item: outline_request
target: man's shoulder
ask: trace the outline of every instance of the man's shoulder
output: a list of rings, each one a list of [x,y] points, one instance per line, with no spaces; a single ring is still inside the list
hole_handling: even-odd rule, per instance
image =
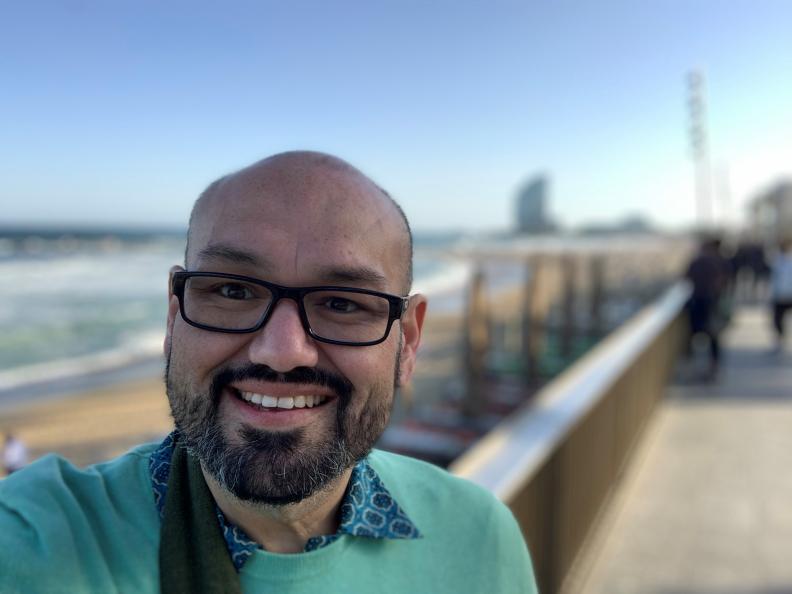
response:
[[[11,525],[22,531],[31,531],[39,537],[62,530],[69,532],[95,526],[99,517],[104,523],[115,517],[124,517],[153,502],[148,473],[148,457],[153,447],[146,443],[112,460],[83,468],[79,468],[61,456],[49,454],[0,481],[0,526],[6,533]]]
[[[148,457],[154,446],[146,445],[136,448],[113,460],[85,468],[79,468],[60,456],[49,454],[0,481],[0,590],[13,592],[46,587],[52,574],[42,574],[38,569],[44,565],[72,586],[100,575],[113,575],[118,568],[129,562],[129,553],[122,550],[133,551],[132,557],[149,558],[158,543],[158,522],[148,475]]]
[[[59,455],[49,454],[0,481],[0,524],[7,523],[12,516],[30,526],[39,529],[65,522],[88,522],[92,516],[107,516],[130,513],[134,510],[154,501],[148,469],[148,458],[155,445],[146,443],[112,460],[81,469]]]
[[[449,513],[457,516],[466,515],[472,523],[490,523],[494,516],[513,522],[511,514],[506,506],[489,491],[465,479],[455,476],[439,466],[413,458],[375,449],[369,456],[369,463],[378,474],[386,487],[407,512],[420,526],[421,520],[425,521],[437,518]],[[426,518],[418,518],[420,514]]]
[[[369,462],[384,484],[421,533],[421,538],[404,546],[404,551],[412,551],[422,559],[431,559],[431,567],[424,567],[416,558],[411,561],[423,569],[425,578],[430,579],[438,565],[443,567],[442,580],[453,579],[458,591],[535,592],[535,583],[529,555],[520,529],[511,511],[489,491],[465,479],[453,475],[444,469],[426,462],[395,454],[374,450],[369,457]]]

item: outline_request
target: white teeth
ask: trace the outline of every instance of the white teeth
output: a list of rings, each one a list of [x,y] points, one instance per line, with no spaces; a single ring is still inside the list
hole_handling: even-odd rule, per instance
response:
[[[279,397],[277,400],[277,408],[290,409],[295,407],[295,401],[294,397]]]
[[[301,408],[310,408],[322,404],[327,398],[327,396],[321,395],[300,395],[292,397],[278,397],[250,392],[240,392],[242,398],[246,401],[265,408],[280,408],[284,409]]]

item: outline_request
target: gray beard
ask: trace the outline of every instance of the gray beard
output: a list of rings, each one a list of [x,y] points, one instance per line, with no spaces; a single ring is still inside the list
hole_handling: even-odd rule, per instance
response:
[[[241,501],[259,505],[280,506],[299,502],[330,486],[345,471],[367,455],[384,430],[390,417],[396,380],[399,376],[399,357],[395,361],[394,380],[391,385],[374,384],[367,404],[355,418],[349,409],[354,393],[354,386],[343,376],[312,368],[298,368],[286,373],[278,373],[265,366],[252,364],[240,367],[222,369],[215,374],[209,392],[205,394],[194,394],[187,383],[173,377],[169,352],[165,373],[166,388],[175,424],[185,445],[222,488]],[[218,417],[220,396],[230,383],[245,379],[255,379],[272,382],[309,384],[330,388],[337,398],[335,423],[317,439],[309,441],[303,429],[273,432],[243,424],[234,439],[229,439]]]

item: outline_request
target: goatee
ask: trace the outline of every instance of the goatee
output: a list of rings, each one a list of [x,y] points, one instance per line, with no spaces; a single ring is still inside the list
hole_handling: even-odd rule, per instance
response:
[[[285,505],[298,502],[329,486],[345,471],[367,455],[384,430],[388,420],[393,399],[393,385],[374,385],[362,410],[355,417],[349,408],[356,390],[345,376],[315,368],[299,367],[285,373],[279,373],[264,365],[251,364],[220,369],[214,376],[207,394],[194,394],[188,383],[181,380],[171,367],[171,356],[166,367],[166,388],[176,427],[189,451],[200,459],[204,468],[226,490],[242,501],[258,504]],[[255,380],[273,383],[293,383],[320,387],[324,391],[331,390],[335,397],[336,414],[334,421],[318,435],[303,428],[286,431],[267,431],[242,422],[235,434],[228,435],[219,416],[220,401],[222,394],[235,391],[230,385],[245,380]],[[395,372],[398,378],[398,359]]]

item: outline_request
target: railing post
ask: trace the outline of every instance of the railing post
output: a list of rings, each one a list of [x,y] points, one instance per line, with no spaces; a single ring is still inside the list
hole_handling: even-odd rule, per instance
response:
[[[561,264],[562,280],[563,284],[562,307],[562,324],[561,331],[560,350],[564,359],[568,361],[573,353],[573,345],[575,329],[575,280],[576,264],[573,255],[562,256]]]
[[[466,377],[465,394],[462,409],[465,416],[474,417],[480,413],[484,404],[484,377],[486,369],[486,361],[489,350],[490,337],[484,273],[480,264],[473,275],[468,293],[467,308],[465,322],[465,371]]]
[[[590,322],[589,329],[590,339],[594,342],[598,340],[604,332],[603,323],[602,309],[604,297],[604,274],[605,264],[603,256],[594,256],[589,260],[590,272]]]
[[[545,278],[544,261],[541,256],[535,256],[526,260],[525,265],[525,278],[523,290],[522,317],[522,346],[524,382],[529,385],[537,381],[539,374],[539,360],[544,342],[545,328],[541,314],[541,293],[544,289]]]

